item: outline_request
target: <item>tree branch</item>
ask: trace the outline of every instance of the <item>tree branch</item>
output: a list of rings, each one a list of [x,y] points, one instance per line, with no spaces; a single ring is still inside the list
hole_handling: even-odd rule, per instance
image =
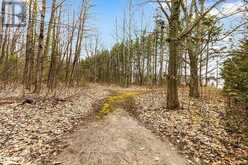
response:
[[[158,5],[159,3],[160,8],[166,17],[168,21],[169,22],[170,22],[170,18],[168,14],[164,8],[160,0],[157,0]],[[167,1],[167,3],[168,3],[168,2]]]
[[[202,16],[198,18],[193,25],[192,25],[188,28],[187,28],[184,30],[183,31],[178,37],[179,40],[185,37],[199,24],[201,20],[202,19],[214,8],[219,4],[224,1],[226,0],[218,0],[215,4],[211,6],[208,10],[201,15]]]

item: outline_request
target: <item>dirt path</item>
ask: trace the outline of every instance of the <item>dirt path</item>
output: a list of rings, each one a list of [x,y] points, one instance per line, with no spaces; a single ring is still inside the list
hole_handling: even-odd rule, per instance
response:
[[[57,157],[56,161],[58,164],[69,165],[183,165],[185,161],[180,155],[175,152],[169,142],[163,142],[149,130],[142,126],[125,111],[121,109],[117,109],[116,111],[108,115],[102,120],[92,122],[82,127],[73,134],[67,137],[67,141],[70,145]]]

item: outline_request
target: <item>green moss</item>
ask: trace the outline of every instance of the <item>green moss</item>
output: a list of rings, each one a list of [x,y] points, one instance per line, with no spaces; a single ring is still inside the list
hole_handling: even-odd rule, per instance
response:
[[[116,95],[107,97],[103,104],[100,107],[100,111],[99,109],[98,116],[101,117],[102,117],[113,111],[114,111],[113,106],[116,103],[124,100],[131,97],[136,96],[142,93],[141,91],[125,91],[123,92],[117,92],[117,94]]]

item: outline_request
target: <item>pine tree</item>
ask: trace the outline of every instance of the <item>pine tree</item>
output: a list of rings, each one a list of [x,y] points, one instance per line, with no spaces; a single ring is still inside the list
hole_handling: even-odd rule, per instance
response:
[[[235,50],[231,53],[231,58],[227,59],[224,63],[222,71],[222,75],[225,81],[224,87],[224,91],[229,95],[236,99],[237,100],[242,102],[246,104],[247,108],[248,106],[248,39],[241,44],[241,45],[239,49]]]

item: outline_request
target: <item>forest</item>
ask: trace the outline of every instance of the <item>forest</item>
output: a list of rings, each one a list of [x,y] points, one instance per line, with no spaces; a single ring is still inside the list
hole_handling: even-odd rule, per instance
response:
[[[125,0],[58,0],[1,0],[0,5],[1,9],[0,20],[0,165],[166,165],[248,165],[248,0]]]

